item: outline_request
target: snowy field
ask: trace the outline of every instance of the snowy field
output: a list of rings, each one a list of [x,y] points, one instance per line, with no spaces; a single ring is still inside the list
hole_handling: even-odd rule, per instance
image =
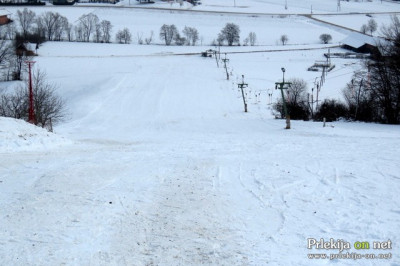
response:
[[[143,39],[150,36],[152,30],[154,33],[154,44],[163,44],[158,35],[160,29],[163,24],[174,24],[181,33],[185,26],[194,27],[198,30],[200,38],[198,45],[208,46],[217,38],[218,34],[225,25],[233,22],[240,26],[241,32],[241,43],[251,31],[257,33],[257,45],[277,45],[282,34],[286,34],[289,38],[288,44],[320,44],[319,36],[323,33],[331,34],[335,43],[339,42],[347,36],[343,33],[327,28],[320,24],[316,23],[312,19],[296,16],[283,16],[273,15],[257,17],[241,14],[234,15],[224,14],[211,14],[185,13],[174,12],[163,10],[140,10],[124,8],[113,8],[111,13],[109,7],[65,7],[61,8],[52,6],[36,7],[31,9],[38,15],[40,15],[47,11],[55,11],[68,18],[71,23],[76,25],[80,16],[90,13],[97,15],[100,20],[109,20],[113,26],[113,39],[117,31],[127,27],[132,34],[133,43],[137,43],[137,36],[141,35]],[[19,8],[8,8],[9,12],[14,12],[13,19],[16,19],[16,11]],[[298,34],[299,31],[304,32],[308,34]],[[120,49],[127,49],[121,46]]]
[[[370,19],[374,19],[377,23],[378,27],[376,32],[373,33],[374,35],[379,36],[381,35],[381,28],[384,26],[388,27],[391,23],[391,18],[394,14],[384,14],[364,15],[349,14],[345,15],[334,15],[312,16],[318,19],[331,23],[342,26],[359,31],[364,23],[366,26]]]
[[[318,122],[292,121],[292,129],[284,130],[285,121],[274,119],[267,95],[268,88],[273,92],[273,103],[280,97],[273,85],[282,79],[281,66],[286,68],[286,78],[304,78],[310,90],[320,73],[306,71],[316,60],[324,60],[325,53],[347,36],[346,32],[300,17],[194,14],[153,10],[59,7],[42,7],[33,9],[38,13],[53,9],[68,17],[71,22],[83,14],[93,11],[102,19],[109,19],[116,28],[129,27],[133,33],[154,31],[156,36],[162,24],[176,23],[181,30],[185,25],[196,26],[203,37],[203,45],[191,47],[162,46],[157,37],[155,45],[66,43],[48,42],[39,48],[35,66],[47,72],[48,80],[58,85],[60,94],[67,103],[68,119],[55,127],[55,134],[12,119],[0,118],[0,265],[286,265],[399,265],[400,181],[399,126],[343,122],[328,123],[327,128]],[[220,51],[230,59],[228,66],[233,77],[227,82],[224,69],[212,58],[202,58],[198,53],[213,47],[207,46],[227,22],[239,23],[244,37],[250,31],[256,31],[259,42],[255,47],[222,47]],[[341,98],[341,91],[350,80],[353,71],[361,68],[362,62],[354,59],[333,59],[334,69],[328,75],[319,98]],[[307,249],[308,238],[341,240],[351,243],[351,248],[342,252],[365,254],[391,254],[391,259],[309,259],[307,254],[338,254],[339,250]],[[391,249],[356,250],[352,244],[358,242],[389,241],[393,243]],[[243,113],[243,103],[237,87],[242,75],[246,76],[249,113]],[[304,5],[288,0],[289,5],[297,6],[298,10],[306,10],[307,5],[321,3],[320,12],[329,12],[328,7],[337,1],[304,1]],[[279,5],[273,0],[246,2],[251,10],[262,10]],[[398,5],[386,2],[374,1],[364,8],[384,11]],[[329,33],[334,37],[331,45],[320,45],[317,37],[322,33]],[[278,36],[285,33],[289,36],[289,45],[277,45]],[[214,10],[226,10],[225,1],[216,1]],[[352,8],[359,3],[341,3]],[[0,83],[0,88],[10,90],[10,86]],[[205,1],[202,8],[214,8]]]
[[[398,2],[391,1],[371,0],[373,1],[361,0],[357,1],[351,0],[349,2],[345,1],[341,1],[340,8],[338,8],[338,0],[285,0],[203,0],[201,5],[194,7],[185,3],[182,7],[177,1],[168,2],[156,1],[156,3],[152,5],[141,5],[137,2],[133,0],[124,0],[117,4],[126,7],[128,6],[150,8],[165,8],[186,9],[204,11],[238,12],[249,13],[291,14],[323,14],[346,13],[364,13],[395,12],[399,10],[400,6]]]

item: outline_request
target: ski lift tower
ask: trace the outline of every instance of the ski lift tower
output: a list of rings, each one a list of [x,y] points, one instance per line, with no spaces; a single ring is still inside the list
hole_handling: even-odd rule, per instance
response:
[[[32,65],[36,62],[34,61],[28,61],[24,62],[28,65],[29,73],[29,85],[28,83],[29,89],[29,105],[28,118],[28,122],[34,124],[36,124],[36,119],[34,109],[34,97],[33,93],[32,78],[31,71]]]
[[[290,129],[290,117],[288,113],[288,112],[284,95],[283,90],[286,89],[290,88],[291,84],[290,82],[285,82],[284,78],[285,72],[285,68],[282,67],[281,69],[283,74],[283,78],[282,82],[276,82],[275,85],[276,85],[275,89],[280,89],[281,91],[281,93],[283,105],[286,121],[286,128],[284,129]]]

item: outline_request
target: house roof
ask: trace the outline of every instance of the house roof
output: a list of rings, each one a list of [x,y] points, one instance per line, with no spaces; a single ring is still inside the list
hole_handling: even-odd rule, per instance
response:
[[[22,43],[18,45],[18,49],[20,49],[28,51],[35,51],[36,47],[36,45],[32,43],[28,42],[24,42],[26,43]]]
[[[6,16],[11,14],[12,13],[4,9],[0,9],[0,16]]]
[[[347,45],[355,48],[359,48],[364,45],[367,44],[374,46],[377,46],[377,42],[378,44],[381,40],[381,38],[376,37],[372,37],[367,35],[355,32],[354,32],[349,35],[341,42],[345,45]]]

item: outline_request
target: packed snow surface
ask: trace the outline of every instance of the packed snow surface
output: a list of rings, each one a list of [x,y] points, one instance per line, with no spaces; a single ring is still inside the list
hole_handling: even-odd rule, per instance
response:
[[[58,135],[50,133],[45,129],[27,123],[21,120],[0,117],[0,144],[1,152],[31,151],[52,149],[66,145],[70,144],[73,142]]]
[[[286,78],[301,77],[309,83],[309,91],[319,74],[305,70],[316,60],[321,60],[328,47],[317,43],[318,34],[330,29],[337,39],[347,36],[343,32],[311,23],[306,18],[282,19],[283,28],[292,32],[293,44],[284,47],[275,43],[279,35],[273,37],[273,43],[261,35],[263,25],[269,25],[271,17],[261,21],[259,36],[263,43],[258,47],[220,48],[228,55],[231,78],[228,82],[220,61],[218,68],[215,58],[203,58],[198,54],[210,46],[175,47],[108,44],[48,43],[39,48],[35,66],[46,71],[50,80],[59,86],[58,92],[67,103],[68,119],[55,127],[55,134],[14,119],[0,119],[0,264],[5,265],[317,265],[335,263],[342,265],[399,265],[400,183],[399,126],[343,122],[330,123],[293,121],[291,130],[284,130],[285,122],[271,115],[271,105],[280,95],[273,86],[282,79],[281,67],[286,67]],[[308,238],[343,240],[352,244],[345,252],[364,254],[392,254],[390,259],[361,259],[311,260],[307,254],[319,253],[338,254],[339,250],[307,249]],[[362,68],[361,62],[353,59],[335,61],[335,72],[329,73],[320,98],[341,98],[341,91],[350,80],[352,71]],[[392,249],[355,250],[353,244],[358,242],[389,241],[393,244]],[[249,112],[243,112],[243,102],[236,83],[240,83],[242,74],[249,86],[245,89]],[[204,38],[209,41],[231,17],[226,17]],[[79,17],[85,10],[63,7],[56,10]],[[306,26],[314,31],[312,40],[303,42]],[[158,29],[162,19],[158,17],[148,24],[148,29]],[[275,51],[238,54],[233,52],[257,50],[283,50],[291,52]],[[215,22],[216,14],[204,16],[204,24]],[[245,28],[255,18],[239,16]],[[101,11],[118,21],[118,15]],[[201,17],[187,18],[189,22],[200,21]],[[273,93],[272,102],[268,99],[268,91]]]

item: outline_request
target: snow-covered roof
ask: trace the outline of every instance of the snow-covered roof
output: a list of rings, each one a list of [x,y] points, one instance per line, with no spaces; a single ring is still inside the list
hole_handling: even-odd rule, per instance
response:
[[[11,14],[12,13],[4,9],[0,9],[0,16],[6,16]]]
[[[25,45],[25,48],[29,51],[35,51],[36,47],[36,44],[30,43],[31,42],[27,42],[23,44]]]
[[[378,42],[379,44],[380,38],[368,36],[368,35],[363,34],[355,32],[353,32],[347,37],[343,40],[342,41],[343,44],[356,48],[359,48],[365,44],[369,44],[375,46],[376,46]]]

